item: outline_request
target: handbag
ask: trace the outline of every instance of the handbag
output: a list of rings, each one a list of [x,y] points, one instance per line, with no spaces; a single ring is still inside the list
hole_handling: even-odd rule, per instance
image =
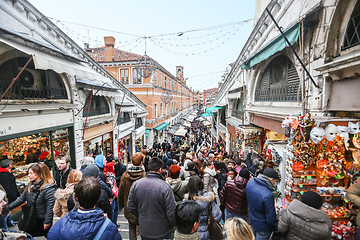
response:
[[[34,200],[33,204],[29,205],[27,204],[21,207],[22,208],[22,212],[23,214],[21,219],[19,220],[18,225],[19,230],[26,232],[28,232],[35,228],[37,226],[38,220],[34,212],[35,208],[35,204],[38,196],[40,192],[38,192],[35,197]]]
[[[212,214],[212,201],[209,205],[208,218],[208,229],[210,240],[221,240],[224,238],[222,230],[222,226],[215,220]]]

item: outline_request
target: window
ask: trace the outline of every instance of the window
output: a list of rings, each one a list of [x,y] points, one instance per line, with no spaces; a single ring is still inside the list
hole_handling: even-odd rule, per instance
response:
[[[133,71],[133,84],[141,84],[141,75],[137,68],[134,68]]]
[[[41,70],[35,69],[34,64],[32,59],[19,77],[5,96],[5,99],[67,99],[67,92],[64,84],[59,74],[51,70]],[[25,65],[29,58],[27,57],[20,57],[11,59],[5,62],[0,65],[0,92],[4,93],[14,79]]]
[[[160,73],[160,86],[164,85],[163,84],[163,76],[161,72]]]
[[[154,118],[157,118],[158,111],[156,110],[158,110],[157,107],[157,103],[155,103],[154,106]]]
[[[136,118],[135,129],[139,128],[144,125],[143,124],[142,118]]]
[[[163,116],[163,103],[160,103],[160,117]]]
[[[120,113],[117,120],[117,125],[123,124],[131,121],[131,120],[129,112],[120,112]]]
[[[129,70],[127,69],[120,69],[121,81],[121,83],[125,84],[129,84]]]
[[[154,77],[154,84],[157,84],[157,72],[155,71],[153,75]]]
[[[167,77],[165,75],[165,88],[167,88]]]
[[[101,96],[92,96],[91,101],[90,103],[90,97],[89,95],[86,101],[85,106],[83,110],[83,117],[86,117],[87,115],[88,110],[89,108],[89,112],[88,116],[94,116],[106,114],[110,113],[109,107],[105,97]],[[90,109],[89,106],[89,102],[90,104]]]
[[[348,24],[344,38],[342,49],[343,50],[347,49],[360,44],[360,1],[358,1],[353,11],[350,19],[348,23]]]
[[[171,85],[172,85],[171,89],[174,90],[174,81],[171,81]]]
[[[279,56],[273,59],[264,72],[257,86],[255,93],[255,101],[259,101],[296,102],[297,100],[301,101],[301,91],[298,95],[298,91],[300,86],[300,80],[296,70],[293,64],[287,57],[283,56]],[[297,98],[299,94],[299,100]]]

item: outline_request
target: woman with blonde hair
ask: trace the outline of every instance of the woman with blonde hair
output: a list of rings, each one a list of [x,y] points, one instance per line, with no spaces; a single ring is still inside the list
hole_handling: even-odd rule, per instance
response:
[[[26,229],[19,229],[30,233],[33,237],[40,236],[44,236],[46,237],[49,230],[52,225],[53,217],[53,208],[55,200],[54,195],[56,188],[49,169],[44,163],[40,162],[31,165],[28,170],[28,175],[30,182],[21,195],[13,202],[8,205],[10,210],[15,208],[19,206],[25,202],[27,206],[34,206],[34,210],[33,213],[34,215],[30,224]]]
[[[255,240],[255,239],[254,235],[250,226],[246,221],[241,218],[231,218],[226,221],[224,226],[227,240]]]
[[[74,185],[79,182],[82,178],[82,172],[79,170],[75,169],[70,172],[68,176],[66,187],[65,189],[61,189],[61,188],[57,189],[55,193],[55,199],[56,199],[53,211],[55,215],[61,218],[65,216],[69,211],[68,212],[67,201],[68,199],[74,191]]]

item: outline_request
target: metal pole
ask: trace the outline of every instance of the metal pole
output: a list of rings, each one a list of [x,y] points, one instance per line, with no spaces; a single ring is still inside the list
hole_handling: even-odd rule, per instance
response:
[[[266,7],[265,9],[276,26],[293,52],[297,59],[300,63],[303,68],[312,82],[315,87],[318,88],[320,87],[315,83],[315,82],[310,74],[302,61],[294,49],[285,35],[270,12]]]

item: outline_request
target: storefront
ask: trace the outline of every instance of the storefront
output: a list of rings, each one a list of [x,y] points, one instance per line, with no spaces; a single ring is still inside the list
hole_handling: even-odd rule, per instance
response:
[[[288,152],[286,160],[286,177],[285,196],[288,201],[295,199],[299,199],[304,192],[311,190],[317,192],[323,197],[324,203],[322,208],[332,220],[333,226],[333,236],[339,239],[355,239],[353,224],[349,221],[352,216],[351,205],[346,196],[346,189],[355,182],[356,178],[360,175],[360,160],[359,156],[360,150],[359,139],[360,127],[360,123],[353,121],[345,122],[342,120],[332,120],[325,122],[316,122],[308,121],[306,125],[303,119],[295,118],[288,125],[290,134]]]
[[[95,155],[101,154],[105,154],[108,150],[112,150],[113,152],[113,135],[112,122],[110,122],[110,123],[86,129],[84,133],[84,157],[88,151],[92,151]]]
[[[131,134],[121,138],[118,142],[118,156],[121,162],[126,163],[130,163],[131,161],[130,156],[131,158],[132,152],[131,154],[132,144],[132,138]]]

